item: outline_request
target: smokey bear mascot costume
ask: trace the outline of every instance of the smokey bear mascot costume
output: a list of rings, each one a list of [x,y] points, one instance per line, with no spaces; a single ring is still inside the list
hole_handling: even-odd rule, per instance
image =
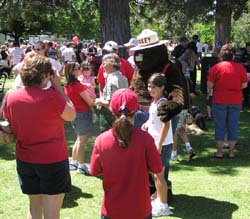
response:
[[[134,74],[134,77],[131,86],[132,89],[137,93],[140,104],[140,108],[135,116],[135,126],[140,127],[148,118],[148,112],[145,106],[150,106],[151,98],[147,89],[148,80],[151,75],[155,73],[161,73],[165,74],[167,80],[167,84],[166,88],[168,101],[161,101],[158,106],[158,114],[162,122],[166,122],[173,118],[176,115],[181,112],[183,105],[183,97],[184,75],[181,71],[181,68],[175,63],[173,63],[169,60],[168,53],[165,43],[166,41],[159,40],[157,33],[149,29],[145,29],[137,38],[139,45],[130,49],[135,51],[134,59],[137,69]],[[168,182],[169,192],[169,202],[172,195],[171,187],[171,183],[168,179],[168,166],[165,169],[165,178]],[[173,131],[175,128],[173,124]]]
[[[157,33],[149,29],[145,29],[137,38],[139,43],[138,46],[131,48],[131,50],[135,51],[134,58],[137,69],[134,74],[134,77],[132,82],[131,87],[137,94],[139,99],[140,104],[140,109],[143,109],[143,105],[149,105],[151,101],[151,98],[147,89],[148,80],[151,75],[155,73],[161,73],[165,74],[167,80],[167,84],[166,89],[168,102],[161,101],[158,107],[158,114],[163,122],[166,122],[173,118],[176,115],[181,112],[183,105],[183,88],[185,79],[180,67],[177,63],[173,63],[169,60],[168,53],[167,49],[165,45],[166,41],[162,40],[159,40]],[[140,122],[144,123],[145,121]],[[140,124],[136,126],[140,126]]]

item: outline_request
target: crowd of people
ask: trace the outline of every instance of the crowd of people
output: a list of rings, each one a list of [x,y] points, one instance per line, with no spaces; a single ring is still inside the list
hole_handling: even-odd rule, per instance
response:
[[[132,38],[121,46],[127,49],[128,59],[119,56],[120,45],[113,41],[106,42],[101,50],[99,43],[92,41],[88,44],[69,42],[58,45],[52,42],[37,42],[31,46],[20,46],[17,42],[1,45],[1,66],[9,76],[15,78],[12,88],[5,96],[3,101],[4,107],[3,118],[10,122],[16,139],[16,155],[17,171],[22,192],[28,195],[30,203],[28,214],[28,219],[45,218],[60,219],[60,211],[65,193],[71,190],[71,179],[70,172],[75,170],[80,174],[102,176],[104,193],[101,215],[101,219],[121,219],[125,218],[138,219],[149,219],[153,216],[162,216],[172,214],[169,205],[170,182],[168,176],[170,159],[178,160],[177,146],[179,135],[185,145],[190,160],[194,158],[196,154],[189,141],[186,126],[186,119],[192,104],[192,98],[199,93],[196,86],[197,74],[204,48],[207,55],[207,44],[201,45],[199,35],[194,35],[190,41],[185,37],[180,37],[180,43],[168,53],[170,58],[182,74],[183,84],[183,107],[181,112],[167,121],[162,121],[158,113],[158,105],[163,101],[169,101],[166,93],[167,81],[163,72],[155,72],[148,80],[146,86],[151,102],[145,105],[139,102],[137,94],[130,88],[134,73],[137,69],[133,53],[138,49],[143,49],[136,38]],[[235,146],[238,136],[238,124],[242,102],[242,88],[244,95],[244,105],[249,107],[249,88],[250,44],[247,44],[246,50],[241,59],[243,65],[235,62],[235,48],[230,44],[225,44],[218,53],[218,63],[211,68],[208,77],[208,119],[214,119],[215,125],[215,138],[217,149],[214,158],[223,158],[222,149],[225,139],[229,145],[229,158],[235,158]],[[76,136],[70,162],[64,127],[64,121],[70,121]],[[86,163],[85,148],[88,138],[93,135],[98,135],[95,141],[91,157],[90,169]],[[156,191],[152,194],[149,193],[149,173],[153,174],[153,179]],[[97,133],[95,122],[102,117],[105,121],[105,125],[101,124]],[[138,110],[144,116],[142,121],[138,115]],[[165,46],[170,48],[169,43]]]

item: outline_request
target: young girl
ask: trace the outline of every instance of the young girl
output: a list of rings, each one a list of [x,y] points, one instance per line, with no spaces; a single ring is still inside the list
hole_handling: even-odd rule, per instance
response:
[[[78,78],[81,74],[81,70],[80,65],[76,62],[67,62],[65,65],[65,76],[66,80],[65,85],[65,92],[66,94],[72,102],[75,108],[77,113],[76,118],[72,123],[73,128],[77,136],[77,138],[74,144],[72,151],[72,160],[70,163],[70,170],[77,170],[78,173],[89,174],[89,171],[87,167],[84,163],[84,145],[87,141],[88,137],[93,134],[95,131],[92,120],[92,115],[90,112],[90,108],[94,106],[94,98],[92,98],[87,90],[87,86],[84,85],[79,82]]]
[[[94,74],[93,70],[90,64],[91,63],[85,62],[84,61],[81,65],[82,73],[78,78],[79,81],[83,84],[87,86],[87,90],[92,98],[96,99],[95,88],[96,86]],[[95,122],[97,118],[97,114],[96,116],[94,107],[90,107],[90,111],[92,112],[92,116],[93,122]]]
[[[83,84],[87,86],[88,90],[88,91],[93,98],[96,98],[95,89],[96,86],[94,74],[91,66],[90,63],[86,62],[83,62],[81,65],[82,73],[79,77],[78,80]]]
[[[153,100],[150,107],[149,112],[149,118],[147,122],[141,126],[143,130],[147,130],[149,134],[153,137],[158,151],[162,158],[162,171],[158,174],[154,175],[155,179],[156,193],[156,199],[152,201],[152,216],[158,216],[169,215],[172,213],[168,206],[168,202],[167,197],[168,189],[166,181],[164,177],[165,168],[169,166],[169,161],[171,157],[171,152],[172,148],[173,138],[171,123],[170,121],[163,123],[157,115],[157,108],[158,104],[162,101],[167,101],[165,93],[166,85],[166,77],[159,73],[155,73],[149,78],[148,83],[148,90]]]
[[[103,179],[104,196],[101,211],[101,219],[129,219],[152,219],[148,175],[149,172],[158,173],[161,171],[161,159],[159,154],[156,149],[153,138],[146,132],[133,126],[133,117],[138,108],[138,99],[136,93],[127,88],[115,90],[110,101],[110,108],[116,119],[112,128],[98,136],[95,141],[90,164],[90,168],[91,174],[95,176],[102,175]]]

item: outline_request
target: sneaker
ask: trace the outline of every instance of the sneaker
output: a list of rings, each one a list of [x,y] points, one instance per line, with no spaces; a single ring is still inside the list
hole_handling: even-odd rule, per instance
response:
[[[83,174],[89,176],[90,174],[90,172],[87,166],[85,165],[81,166],[83,167],[78,166],[77,173]]]
[[[173,214],[167,205],[167,207],[166,207],[160,203],[158,204],[153,206],[152,209],[152,215],[153,217],[166,216],[170,216],[168,215]]]
[[[159,200],[159,198],[154,198],[156,199],[151,200],[151,205],[153,209],[157,204],[158,206]]]
[[[178,158],[178,154],[174,155],[171,155],[171,160],[176,161],[180,160]]]
[[[195,158],[196,154],[193,150],[194,149],[189,150],[188,154],[189,152],[189,157],[190,161],[194,156]]]
[[[69,165],[69,169],[72,170],[77,170],[78,169],[78,165],[79,165],[77,161],[77,163],[73,162],[70,162]]]

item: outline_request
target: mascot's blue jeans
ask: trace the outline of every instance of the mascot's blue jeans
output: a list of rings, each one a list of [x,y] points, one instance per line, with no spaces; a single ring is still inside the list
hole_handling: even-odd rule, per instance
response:
[[[135,113],[134,118],[134,126],[139,128],[148,120],[149,116],[149,111],[145,110],[139,110]]]

